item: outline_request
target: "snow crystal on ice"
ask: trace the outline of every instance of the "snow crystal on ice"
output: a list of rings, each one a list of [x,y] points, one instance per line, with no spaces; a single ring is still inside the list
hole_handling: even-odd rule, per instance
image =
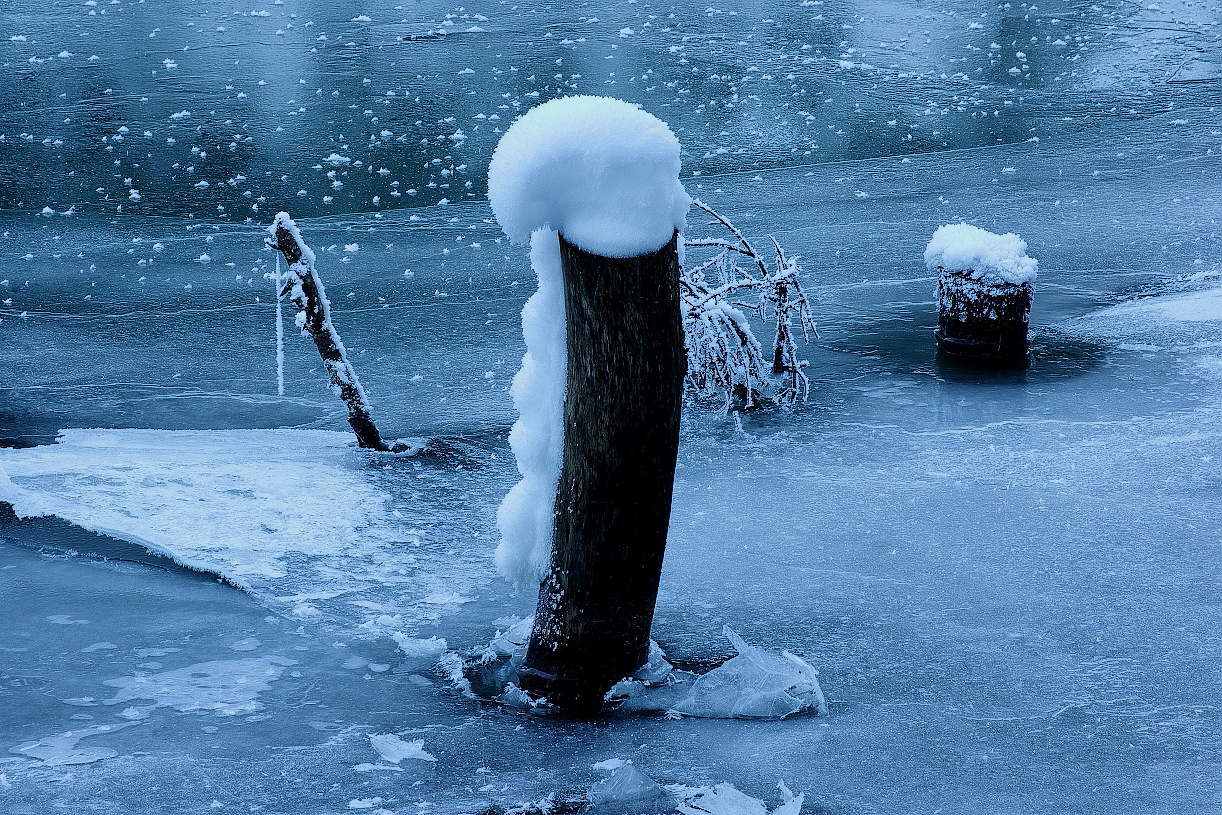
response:
[[[680,143],[665,123],[633,104],[605,97],[575,96],[553,100],[533,109],[515,122],[501,138],[489,166],[489,195],[496,218],[511,240],[522,243],[536,230],[545,228],[560,232],[568,241],[589,252],[610,257],[631,257],[656,251],[668,242],[676,230],[682,231],[691,200],[678,179],[680,167]]]
[[[372,746],[384,760],[396,765],[406,759],[416,759],[435,763],[436,758],[423,749],[424,740],[416,740],[406,742],[392,734],[370,734],[370,741]]]
[[[996,234],[966,223],[942,225],[934,233],[924,253],[927,268],[934,272],[939,266],[950,271],[974,271],[976,279],[983,279],[987,282],[1004,282],[1019,285],[1033,282],[1037,275],[1037,261],[1026,255],[1027,243],[1014,233]]]

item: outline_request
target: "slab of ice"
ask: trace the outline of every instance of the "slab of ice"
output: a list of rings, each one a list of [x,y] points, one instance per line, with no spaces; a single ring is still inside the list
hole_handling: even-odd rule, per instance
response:
[[[299,618],[344,619],[371,635],[407,630],[465,602],[489,575],[477,567],[484,553],[445,554],[446,563],[435,570],[423,566],[436,560],[421,544],[421,532],[399,507],[419,506],[390,493],[366,454],[355,449],[350,433],[313,430],[254,430],[200,431],[65,429],[54,444],[21,449],[0,449],[0,501],[10,503],[19,516],[54,515],[87,529],[135,543],[187,566],[219,575],[265,602]],[[403,479],[393,482],[409,496],[419,489]]]
[[[633,765],[631,761],[615,759],[593,765],[595,769],[606,769],[609,773],[608,777],[593,785],[589,792],[589,799],[596,812],[628,811],[637,812],[652,811],[667,801],[666,791],[652,779]]]
[[[7,472],[9,485],[0,485],[0,499],[11,503],[19,517],[54,514],[85,528],[140,543],[187,566],[217,573],[245,587],[258,578],[283,578],[287,573],[286,559],[295,554],[332,554],[340,542],[393,539],[395,533],[382,522],[388,498],[343,465],[351,447],[348,435],[329,431],[189,431],[68,429],[62,432],[56,444],[19,450],[0,450],[0,468]]]
[[[931,272],[940,267],[953,271],[973,271],[975,277],[986,282],[1004,282],[1014,284],[1032,283],[1036,278],[1038,262],[1026,255],[1027,243],[1014,233],[996,234],[967,223],[942,225],[934,233],[924,253],[925,264]]]
[[[817,678],[817,672],[809,663],[786,651],[780,653],[770,652],[748,644],[726,625],[724,632],[739,653],[720,666],[696,679],[687,695],[674,704],[671,712],[691,716],[709,718],[780,718],[805,710],[827,714],[827,705]]]

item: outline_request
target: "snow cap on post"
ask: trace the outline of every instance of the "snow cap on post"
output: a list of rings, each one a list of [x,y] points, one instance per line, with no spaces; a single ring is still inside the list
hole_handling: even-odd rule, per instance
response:
[[[928,271],[935,271],[940,267],[949,271],[970,271],[975,273],[973,277],[986,283],[1009,283],[1017,285],[1035,282],[1038,262],[1026,255],[1027,243],[1014,233],[996,234],[966,223],[939,226],[923,254]]]
[[[691,200],[678,179],[680,167],[680,143],[665,123],[636,105],[608,97],[576,96],[552,100],[527,112],[511,126],[498,143],[489,167],[489,198],[496,218],[513,243],[524,243],[538,228],[555,230],[580,249],[605,257],[624,258],[655,252],[668,242],[676,230],[682,232]]]

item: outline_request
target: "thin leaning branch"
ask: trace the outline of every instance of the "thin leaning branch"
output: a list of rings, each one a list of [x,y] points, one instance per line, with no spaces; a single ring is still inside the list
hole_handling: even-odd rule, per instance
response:
[[[381,451],[389,451],[372,419],[367,398],[354,369],[348,359],[345,347],[331,320],[330,307],[322,281],[315,268],[315,255],[302,238],[298,228],[287,212],[279,212],[268,231],[272,237],[266,241],[268,246],[282,253],[288,265],[280,294],[289,296],[298,309],[297,324],[302,333],[312,339],[324,363],[333,390],[345,403],[348,413],[347,419],[357,438],[359,447]]]

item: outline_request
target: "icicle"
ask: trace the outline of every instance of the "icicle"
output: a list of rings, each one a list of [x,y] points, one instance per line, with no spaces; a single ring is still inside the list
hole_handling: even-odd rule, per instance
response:
[[[276,261],[275,281],[276,301],[276,330],[277,352],[277,391],[279,396],[284,396],[285,392],[284,381],[284,338],[282,300],[282,281],[280,271],[280,260],[277,254]]]

